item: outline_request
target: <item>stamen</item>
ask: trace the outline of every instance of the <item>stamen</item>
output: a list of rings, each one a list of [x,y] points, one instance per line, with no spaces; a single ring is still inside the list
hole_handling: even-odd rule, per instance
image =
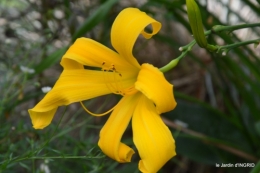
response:
[[[107,87],[112,93],[117,94],[115,91],[117,89],[113,87],[115,86],[109,85],[107,84],[110,84],[109,80],[109,76],[105,74],[108,74],[105,72],[109,72],[110,70],[111,69],[107,69],[103,67],[102,68],[102,70],[104,73],[103,72],[105,83]],[[106,63],[104,61],[102,64],[102,66]]]
[[[104,77],[105,83],[107,87],[112,93],[122,95],[122,96],[136,94],[134,93],[138,92],[133,86],[126,88],[123,85],[122,78],[122,74],[116,70],[116,68],[114,64],[110,64],[112,65],[108,68],[103,67],[105,63],[104,61],[102,64],[102,70],[104,73]],[[113,76],[107,74],[112,73],[113,73]],[[112,76],[112,80],[111,78]]]
[[[125,89],[124,90],[125,95],[132,95],[138,92],[138,90],[136,90],[133,86]]]
[[[107,114],[113,111],[118,104],[117,103],[114,107],[107,111],[103,113],[99,114],[92,113],[92,112],[88,110],[82,102],[80,102],[81,105],[86,112],[94,116],[102,116]]]
[[[113,78],[114,78],[116,91],[119,91],[119,94],[121,92],[121,88],[123,87],[119,86],[121,83],[118,83],[118,80],[116,79],[117,75],[116,76],[116,71],[113,71],[113,75],[114,73]],[[119,82],[120,82],[121,81],[119,81]]]

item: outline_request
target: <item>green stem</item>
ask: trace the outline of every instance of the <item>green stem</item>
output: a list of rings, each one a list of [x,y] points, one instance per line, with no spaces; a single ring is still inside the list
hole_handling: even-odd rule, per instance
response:
[[[12,162],[18,162],[23,160],[36,159],[39,157],[34,157],[33,155],[37,154],[49,143],[56,133],[61,122],[66,112],[67,108],[66,106],[64,110],[64,111],[54,131],[49,139],[40,147],[31,153],[27,154],[27,156],[20,158],[19,157],[15,159],[11,159],[9,162],[9,164]]]
[[[159,69],[161,70],[160,71],[164,73],[170,70],[177,65],[178,61],[184,57],[186,56],[186,55],[192,48],[196,43],[196,42],[194,39],[193,41],[188,44],[188,45],[181,47],[180,46],[180,51],[182,51],[181,55],[174,59],[169,63],[163,67]]]
[[[88,156],[48,156],[44,157],[46,156],[30,157],[26,157],[15,160],[12,162],[19,162],[21,161],[33,159],[33,160],[36,159],[43,159],[41,160],[46,159],[101,159],[107,157],[104,155],[100,156],[96,156],[94,157]]]
[[[232,31],[241,29],[246,28],[259,27],[260,25],[260,23],[254,23],[250,24],[244,24],[229,26],[217,25],[212,27],[210,34],[213,32],[217,32],[216,33],[218,32],[227,31],[233,32]]]
[[[42,150],[51,140],[53,138],[57,131],[59,126],[60,126],[62,120],[66,112],[67,108],[66,106],[64,110],[64,111],[56,127],[54,131],[48,140],[39,148],[33,153],[36,154]]]
[[[205,31],[204,33],[206,36],[212,34],[212,33],[216,33],[224,31],[228,31],[232,32],[232,31],[245,28],[258,27],[260,26],[260,23],[253,23],[251,24],[243,24],[231,26],[227,26],[219,25],[213,26],[211,30]],[[160,71],[163,72],[163,73],[168,71],[175,67],[180,59],[181,59],[187,55],[190,50],[191,52],[192,47],[195,45],[196,41],[194,40],[193,40],[188,44],[180,48],[180,51],[182,51],[181,55],[174,59],[166,65],[160,68]],[[251,44],[254,43],[258,43],[256,42],[260,40],[258,38],[257,40],[253,40],[242,42],[236,43],[231,45],[223,46],[216,46],[218,52],[221,48],[223,50],[224,48],[229,49],[243,45]]]
[[[258,39],[245,41],[236,43],[223,46],[219,46],[217,52],[217,53],[221,51],[225,52],[225,53],[229,51],[229,50],[237,47],[246,45],[251,44],[259,44],[260,42],[260,38]]]

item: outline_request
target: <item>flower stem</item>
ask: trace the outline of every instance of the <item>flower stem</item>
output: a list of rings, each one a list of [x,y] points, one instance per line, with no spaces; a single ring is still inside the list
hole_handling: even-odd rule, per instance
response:
[[[186,55],[192,48],[196,43],[196,42],[194,39],[193,41],[186,45],[187,46],[180,47],[180,49],[178,50],[182,51],[181,55],[174,59],[169,63],[163,67],[159,69],[161,70],[160,71],[164,73],[175,67],[179,61],[181,59],[186,56]]]
[[[253,23],[251,24],[243,24],[230,26],[216,25],[211,28],[213,29],[204,32],[205,36],[209,35],[213,33],[218,33],[223,31],[227,31],[231,32],[235,30],[246,28],[256,27],[260,27],[260,23]],[[181,55],[174,59],[166,65],[160,68],[160,71],[164,73],[170,70],[176,66],[180,59],[181,59],[186,56],[189,51],[191,51],[192,48],[196,43],[195,39],[194,41],[193,39],[190,43],[180,48],[181,53],[182,51]],[[259,43],[259,39],[255,39],[257,40],[252,40],[236,43],[224,46],[215,46],[216,49],[214,49],[218,52],[222,50],[228,50],[228,51],[233,48],[244,45],[255,43]],[[212,46],[214,46],[213,44]]]
[[[64,116],[66,112],[67,108],[68,107],[65,107],[64,112],[62,114],[60,119],[59,120],[58,124],[56,126],[54,131],[48,140],[40,147],[35,151],[34,150],[34,154],[38,154],[47,144],[48,146],[48,144],[52,139],[57,132],[58,131],[58,127],[59,127]]]
[[[27,156],[20,158],[22,157],[17,157],[9,160],[8,163],[9,164],[13,162],[20,162],[18,161],[33,159],[31,160],[35,159],[39,159],[41,157],[32,156],[35,155],[39,154],[44,147],[49,143],[56,133],[66,112],[67,108],[66,106],[64,110],[64,111],[54,131],[50,137],[44,144],[34,151],[33,152],[29,152],[29,153],[25,155]]]
[[[36,159],[101,159],[107,157],[104,155],[100,155],[102,156],[43,156],[27,157],[22,158],[12,161],[15,162],[19,162],[21,161],[33,159],[33,160]]]
[[[250,24],[242,24],[230,26],[218,25],[213,26],[210,33],[208,34],[211,34],[211,32],[215,32],[218,33],[216,32],[228,31],[232,32],[232,31],[241,29],[246,28],[259,27],[260,25],[260,23],[254,23]]]
[[[259,39],[251,40],[249,40],[241,42],[236,43],[223,46],[219,46],[217,52],[217,53],[222,51],[223,52],[227,53],[229,50],[237,47],[246,45],[250,44],[254,44],[258,45],[260,42],[260,37]]]

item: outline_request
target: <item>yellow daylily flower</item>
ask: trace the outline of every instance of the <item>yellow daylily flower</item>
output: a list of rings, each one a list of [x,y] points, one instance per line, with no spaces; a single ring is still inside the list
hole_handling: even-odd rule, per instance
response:
[[[68,105],[74,102],[79,102],[103,95],[111,93],[119,94],[123,96],[117,105],[112,109],[106,113],[113,111],[101,131],[98,145],[105,154],[119,162],[130,162],[131,158],[134,153],[133,149],[121,142],[121,138],[131,119],[132,119],[133,139],[141,158],[139,165],[140,172],[152,173],[156,172],[171,158],[176,155],[175,148],[175,142],[169,129],[163,122],[159,114],[169,111],[175,108],[176,104],[173,94],[173,85],[167,82],[162,72],[157,68],[149,64],[139,64],[132,54],[132,50],[135,42],[140,33],[146,38],[150,38],[160,30],[161,24],[150,17],[145,13],[135,8],[126,8],[118,15],[113,24],[111,32],[111,41],[116,52],[93,40],[85,38],[79,38],[68,50],[62,58],[61,63],[64,69],[55,85],[37,105],[29,111],[34,129],[42,129],[50,124],[58,107],[64,105]],[[149,25],[154,29],[152,33],[145,32],[144,28]],[[84,68],[84,66],[95,67],[97,70],[89,70]],[[101,116],[105,114],[99,114],[89,113],[95,116]],[[88,111],[82,103],[83,108]]]

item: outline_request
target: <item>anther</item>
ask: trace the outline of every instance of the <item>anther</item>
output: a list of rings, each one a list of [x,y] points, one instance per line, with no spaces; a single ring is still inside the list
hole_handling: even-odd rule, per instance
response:
[[[112,93],[122,95],[122,96],[135,94],[138,91],[133,87],[131,87],[125,88],[122,81],[122,73],[118,72],[114,64],[110,64],[110,67],[107,68],[103,67],[102,69],[104,76],[105,83],[107,87]],[[102,65],[106,64],[105,63],[104,61]],[[119,74],[119,78],[118,76]]]
[[[115,66],[116,65],[112,64],[112,68],[110,68],[114,71],[116,71]]]
[[[103,61],[102,66],[105,65],[105,61],[104,63]]]

